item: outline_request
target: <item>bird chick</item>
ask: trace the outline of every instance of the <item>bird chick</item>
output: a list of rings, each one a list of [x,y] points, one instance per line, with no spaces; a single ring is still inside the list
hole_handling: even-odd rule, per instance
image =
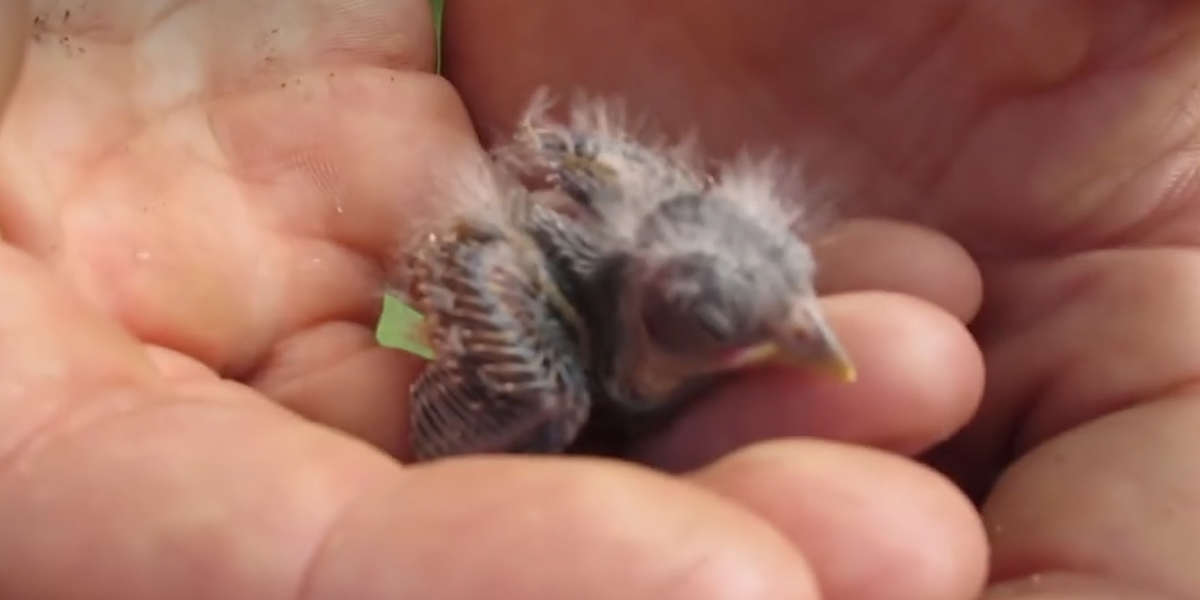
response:
[[[693,141],[673,145],[637,140],[619,107],[595,101],[576,104],[565,124],[546,117],[552,104],[541,91],[522,119],[513,143],[497,152],[520,173],[540,173],[589,210],[608,240],[608,258],[598,275],[586,274],[581,278],[592,281],[591,297],[603,300],[601,307],[585,298],[576,300],[590,319],[607,319],[616,325],[598,331],[597,356],[613,358],[610,364],[593,365],[606,384],[608,399],[633,411],[650,410],[692,393],[708,377],[771,361],[821,369],[847,381],[855,378],[853,366],[818,305],[814,282],[816,267],[810,248],[795,232],[804,215],[801,199],[787,198],[779,188],[783,170],[778,163],[741,158],[719,169],[715,178],[704,174]]]
[[[813,284],[815,265],[809,248],[793,231],[797,215],[776,188],[777,174],[767,163],[737,162],[711,177],[703,172],[688,145],[643,142],[635,138],[619,112],[600,102],[580,103],[565,124],[549,119],[547,96],[537,95],[512,141],[493,152],[496,159],[468,196],[475,199],[409,254],[404,291],[412,303],[428,317],[430,342],[437,356],[411,389],[411,442],[418,459],[473,452],[558,452],[570,448],[589,420],[652,422],[728,373],[774,362],[822,368],[848,380],[855,377],[851,363],[820,310]],[[517,175],[540,174],[549,186],[571,198],[567,205],[548,202],[514,182]]]

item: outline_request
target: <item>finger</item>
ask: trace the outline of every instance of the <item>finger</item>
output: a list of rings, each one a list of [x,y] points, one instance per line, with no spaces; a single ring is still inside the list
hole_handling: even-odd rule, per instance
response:
[[[993,576],[997,581],[1020,580],[1041,572],[1073,574],[1086,578],[1120,582],[1168,597],[1193,597],[1200,584],[1195,565],[1200,564],[1200,518],[1194,508],[1200,501],[1200,444],[1195,433],[1200,426],[1200,396],[1190,390],[1102,417],[1053,438],[1014,463],[998,481],[982,509],[993,547]],[[1039,587],[1052,592],[1058,584],[1044,580]]]
[[[81,76],[88,86],[43,77],[43,90],[74,95],[81,89],[118,92],[138,99],[129,109],[153,114],[201,98],[225,95],[230,90],[275,86],[293,74],[316,67],[326,69],[354,65],[432,71],[434,54],[432,23],[427,2],[416,0],[385,1],[367,0],[348,4],[306,0],[281,4],[246,3],[235,0],[217,0],[204,3],[201,10],[189,3],[168,6],[137,2],[109,3],[75,6],[73,10],[40,6],[33,25],[39,68]],[[140,64],[135,77],[114,77],[111,71],[95,68],[110,61],[131,58]],[[105,100],[89,110],[111,110],[117,106]],[[101,128],[112,124],[92,124]]]
[[[339,597],[339,591],[358,588],[361,597],[514,598],[816,598],[807,565],[774,530],[734,508],[694,489],[642,471],[576,460],[483,458],[451,461],[410,471],[405,486],[363,500],[341,519],[324,543],[329,552],[318,556],[307,587],[314,597]]]
[[[746,444],[771,438],[811,435],[875,446],[907,454],[917,453],[954,433],[970,418],[978,404],[983,388],[983,360],[969,333],[957,319],[927,303],[905,296],[875,292],[832,296],[825,301],[827,313],[858,369],[858,381],[849,385],[790,370],[777,370],[749,373],[719,388],[699,401],[657,437],[647,440],[634,450],[634,455],[668,469],[689,469]]]
[[[295,243],[274,268],[267,287],[284,289],[280,301],[257,314],[236,314],[224,324],[226,344],[247,348],[246,331],[261,331],[259,338],[273,344],[252,349],[255,363],[243,379],[270,397],[312,419],[334,426],[393,452],[403,451],[406,425],[404,398],[421,362],[411,355],[379,347],[371,333],[381,305],[382,280],[413,228],[447,208],[436,200],[447,192],[445,176],[452,176],[460,162],[480,151],[468,118],[452,89],[442,80],[424,75],[373,71],[328,78],[319,73],[314,90],[280,89],[221,107],[215,129],[228,155],[254,180],[277,182],[261,192],[275,230],[297,240],[330,239],[357,251],[352,257],[312,243]],[[238,285],[226,285],[233,306],[244,296]],[[212,330],[196,327],[193,336],[212,336]],[[266,118],[284,109],[291,119]],[[158,281],[169,286],[173,278],[167,272]],[[296,93],[307,96],[306,102],[294,102]],[[296,128],[294,122],[312,123],[312,127]],[[196,310],[214,305],[209,297]],[[338,107],[352,100],[353,111]]]
[[[1039,572],[1020,579],[999,582],[990,586],[982,596],[983,600],[1172,600],[1171,596],[1155,593],[1145,587],[1129,582],[1119,581],[1109,577],[1081,575],[1076,573],[1050,572]]]
[[[45,269],[27,256],[0,242],[0,297],[5,299],[0,315],[0,463],[13,453],[33,434],[72,411],[90,410],[85,401],[72,393],[96,386],[126,386],[152,381],[155,372],[140,346],[123,332],[87,309],[72,291],[53,279]]]
[[[176,402],[115,418],[75,431],[20,457],[22,468],[0,472],[0,590],[8,597],[98,597],[161,598],[167,590],[201,590],[207,598],[474,598],[785,599],[817,598],[806,563],[790,544],[764,521],[699,489],[633,468],[563,460],[485,459],[454,461],[404,472],[381,455],[321,428],[243,404]]]
[[[18,229],[21,246],[48,254],[58,250],[62,212],[82,194],[89,203],[107,191],[104,179],[112,171],[144,173],[150,197],[161,197],[167,184],[192,174],[175,163],[202,160],[211,168],[227,164],[220,156],[212,157],[205,112],[193,108],[214,98],[228,99],[249,91],[278,88],[280,84],[315,70],[322,74],[354,67],[377,67],[431,70],[434,48],[426,0],[335,2],[304,1],[271,4],[223,0],[199,3],[94,2],[63,9],[61,4],[45,3],[36,10],[26,83],[12,101],[13,117],[0,142],[0,171],[14,188],[14,198],[2,213],[8,229]],[[160,173],[144,164],[130,164],[112,158],[142,149],[155,165],[167,167]],[[305,124],[290,121],[285,113],[261,115],[303,129]],[[217,198],[231,193],[229,189],[211,190]],[[143,190],[124,189],[125,198]]]
[[[444,463],[404,472],[385,456],[324,427],[296,418],[237,385],[212,379],[184,377],[167,386],[155,374],[140,345],[100,318],[23,254],[0,246],[0,293],[7,300],[0,318],[0,594],[6,598],[91,597],[152,598],[183,589],[223,598],[364,598],[424,597],[625,598],[816,598],[804,559],[769,525],[738,508],[690,486],[639,469],[584,461],[491,459]]]
[[[30,20],[28,6],[26,0],[11,0],[0,4],[0,124],[3,123],[4,108],[16,84],[23,63],[25,46],[27,41]]]
[[[1096,418],[1159,397],[1164,390],[1189,388],[1200,373],[1195,357],[1195,334],[1200,322],[1195,308],[1200,302],[1200,256],[1191,248],[1098,250],[1054,259],[995,264],[987,268],[989,303],[973,327],[986,354],[988,374],[986,400],[970,425],[928,457],[975,494],[983,494],[1001,468],[1022,452],[1058,434]]]
[[[258,373],[249,383],[274,400],[306,417],[349,433],[397,456],[405,456],[407,451],[407,399],[409,387],[424,364],[424,360],[401,351],[381,347],[369,330],[357,324],[342,322],[333,322],[311,328],[281,341],[274,349]]]
[[[900,222],[874,219],[858,219],[843,223],[816,241],[813,246],[820,268],[818,275],[818,288],[823,293],[870,290],[880,290],[907,294],[921,298],[940,307],[966,323],[976,315],[982,300],[982,278],[972,259],[965,249],[949,237],[927,228]]]
[[[55,263],[89,298],[127,326],[138,338],[194,356],[223,375],[247,379],[268,356],[275,343],[319,322],[350,320],[370,327],[379,307],[383,263],[403,239],[405,222],[431,207],[431,173],[463,152],[478,151],[465,114],[446,82],[432,76],[379,70],[360,70],[330,78],[323,72],[306,81],[310,89],[274,89],[258,94],[230,97],[180,117],[173,127],[201,126],[196,146],[184,144],[178,131],[154,133],[162,139],[139,145],[92,173],[87,202],[78,204],[59,229],[62,239],[54,253]]]
[[[987,548],[982,523],[968,499],[947,480],[923,466],[877,451],[821,441],[787,441],[760,444],[734,453],[688,477],[735,500],[776,525],[809,560],[823,595],[827,600],[874,598],[925,600],[973,598],[979,593],[986,576]]]

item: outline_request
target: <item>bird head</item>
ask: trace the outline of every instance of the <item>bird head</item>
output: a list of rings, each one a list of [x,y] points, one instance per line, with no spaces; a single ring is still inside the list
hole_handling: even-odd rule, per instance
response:
[[[852,362],[829,324],[813,287],[814,262],[807,245],[786,231],[760,222],[724,199],[701,193],[681,195],[663,202],[644,221],[638,233],[638,248],[630,254],[622,310],[627,331],[633,332],[632,351],[625,358],[631,384],[640,397],[660,398],[686,386],[690,380],[761,366],[786,365],[820,373],[848,382],[857,376]]]

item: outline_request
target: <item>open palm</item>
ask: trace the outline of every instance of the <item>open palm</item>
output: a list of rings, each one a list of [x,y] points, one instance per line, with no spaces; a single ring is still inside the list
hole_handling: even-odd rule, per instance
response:
[[[685,11],[628,2],[529,2],[519,16],[483,0],[465,0],[450,14],[450,74],[485,133],[506,123],[528,87],[542,83],[622,94],[672,129],[699,128],[714,148],[729,152],[741,145],[782,146],[802,157],[846,198],[848,210],[902,217],[939,227],[972,252],[983,274],[983,309],[972,323],[986,357],[987,389],[980,411],[962,432],[925,455],[982,498],[991,536],[996,593],[1111,598],[1134,589],[1192,598],[1200,588],[1195,565],[1200,557],[1200,522],[1189,508],[1200,498],[1196,339],[1200,311],[1195,90],[1200,77],[1200,12],[1192,3],[1152,1],[984,2],[938,0],[879,2],[698,2]],[[867,221],[850,226],[827,261],[831,289],[901,289],[953,307],[947,299],[971,297],[973,284],[890,236],[888,225]],[[744,442],[788,426],[795,432],[828,434],[827,423],[798,420],[782,424],[778,411],[762,411],[742,422]],[[921,341],[893,338],[878,343],[921,351]],[[892,400],[880,397],[877,410],[860,417],[875,422]]]
[[[678,478],[615,462],[559,458],[473,458],[404,469],[404,391],[416,367],[409,358],[374,346],[370,333],[385,272],[409,216],[438,209],[430,200],[448,168],[480,149],[465,110],[447,81],[429,74],[433,40],[425,1],[248,3],[231,1],[169,3],[7,3],[1,23],[6,43],[0,76],[23,61],[19,82],[0,81],[0,97],[8,97],[0,137],[0,450],[0,596],[27,598],[345,598],[817,598],[892,597],[955,598],[973,594],[982,580],[985,549],[978,520],[961,494],[932,471],[884,453],[832,442],[800,441],[754,446]],[[827,423],[831,437],[864,438],[893,450],[919,452],[958,428],[974,409],[982,382],[978,352],[958,319],[971,311],[979,293],[958,289],[934,302],[875,292],[831,297],[829,309],[865,373],[861,387],[812,385],[779,434],[799,420]],[[712,411],[738,407],[737,398],[758,393],[768,411],[796,382],[791,374],[742,381],[684,420],[685,426],[639,450],[661,466],[689,467],[762,436],[752,420],[714,436]],[[970,286],[975,273],[949,240],[892,225],[892,231]],[[883,395],[908,414],[846,420],[848,411],[872,408]],[[922,352],[877,350],[879,337],[922,338]]]

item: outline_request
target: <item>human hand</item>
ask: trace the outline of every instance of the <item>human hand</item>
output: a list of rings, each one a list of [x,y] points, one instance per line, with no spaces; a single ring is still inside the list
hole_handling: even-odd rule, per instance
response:
[[[934,225],[971,250],[983,273],[983,311],[971,322],[986,357],[987,389],[980,411],[963,431],[931,452],[917,444],[899,447],[880,421],[899,431],[954,421],[878,394],[838,409],[812,405],[803,393],[780,397],[756,412],[718,401],[679,425],[682,438],[713,428],[703,414],[739,423],[739,439],[721,441],[721,450],[790,430],[907,451],[930,459],[982,498],[990,539],[994,597],[1125,597],[1136,592],[1189,598],[1200,592],[1200,520],[1191,509],[1200,498],[1197,375],[1195,322],[1200,319],[1195,138],[1195,85],[1200,72],[1200,39],[1193,30],[1200,13],[1192,3],[1132,2],[759,2],[751,8],[726,0],[693,3],[684,11],[631,2],[530,2],[518,11],[481,0],[459,0],[448,14],[448,72],[485,133],[506,123],[531,85],[572,86],[623,97],[670,129],[697,128],[713,148],[728,153],[743,144],[780,147],[806,158],[812,170],[845,195],[852,210]],[[941,269],[932,233],[917,234],[886,221],[852,221],[826,248],[827,291],[889,289],[922,297],[970,320],[975,281]],[[915,335],[877,340],[898,356],[921,354],[927,347]],[[691,447],[690,464],[721,452]],[[864,383],[883,377],[872,363],[861,370]],[[910,374],[915,381],[937,381],[926,369]],[[931,239],[925,247],[902,235]]]
[[[795,441],[748,448],[702,470],[674,477],[608,461],[559,458],[473,458],[406,468],[390,456],[404,447],[403,391],[418,365],[374,344],[371,332],[385,265],[411,214],[426,211],[438,171],[479,150],[457,95],[431,74],[432,40],[425,0],[400,2],[292,3],[76,3],[3,4],[1,40],[30,40],[4,49],[0,65],[25,64],[19,83],[0,79],[0,91],[13,90],[0,130],[0,445],[0,596],[18,598],[689,598],[815,598],[818,580],[830,597],[958,598],[973,592],[982,577],[983,533],[962,494],[929,471],[879,452],[839,444]],[[834,300],[829,308],[862,366],[873,374],[860,393],[884,393],[929,419],[896,435],[897,447],[915,450],[954,429],[970,412],[981,380],[971,340],[953,318],[915,300],[864,293]],[[927,351],[907,362],[868,344],[879,333],[924,336]],[[847,388],[817,387],[817,405],[862,404]],[[663,456],[694,443],[677,437],[661,441]],[[964,367],[938,376],[950,356]],[[882,306],[903,316],[897,321],[875,313]]]

